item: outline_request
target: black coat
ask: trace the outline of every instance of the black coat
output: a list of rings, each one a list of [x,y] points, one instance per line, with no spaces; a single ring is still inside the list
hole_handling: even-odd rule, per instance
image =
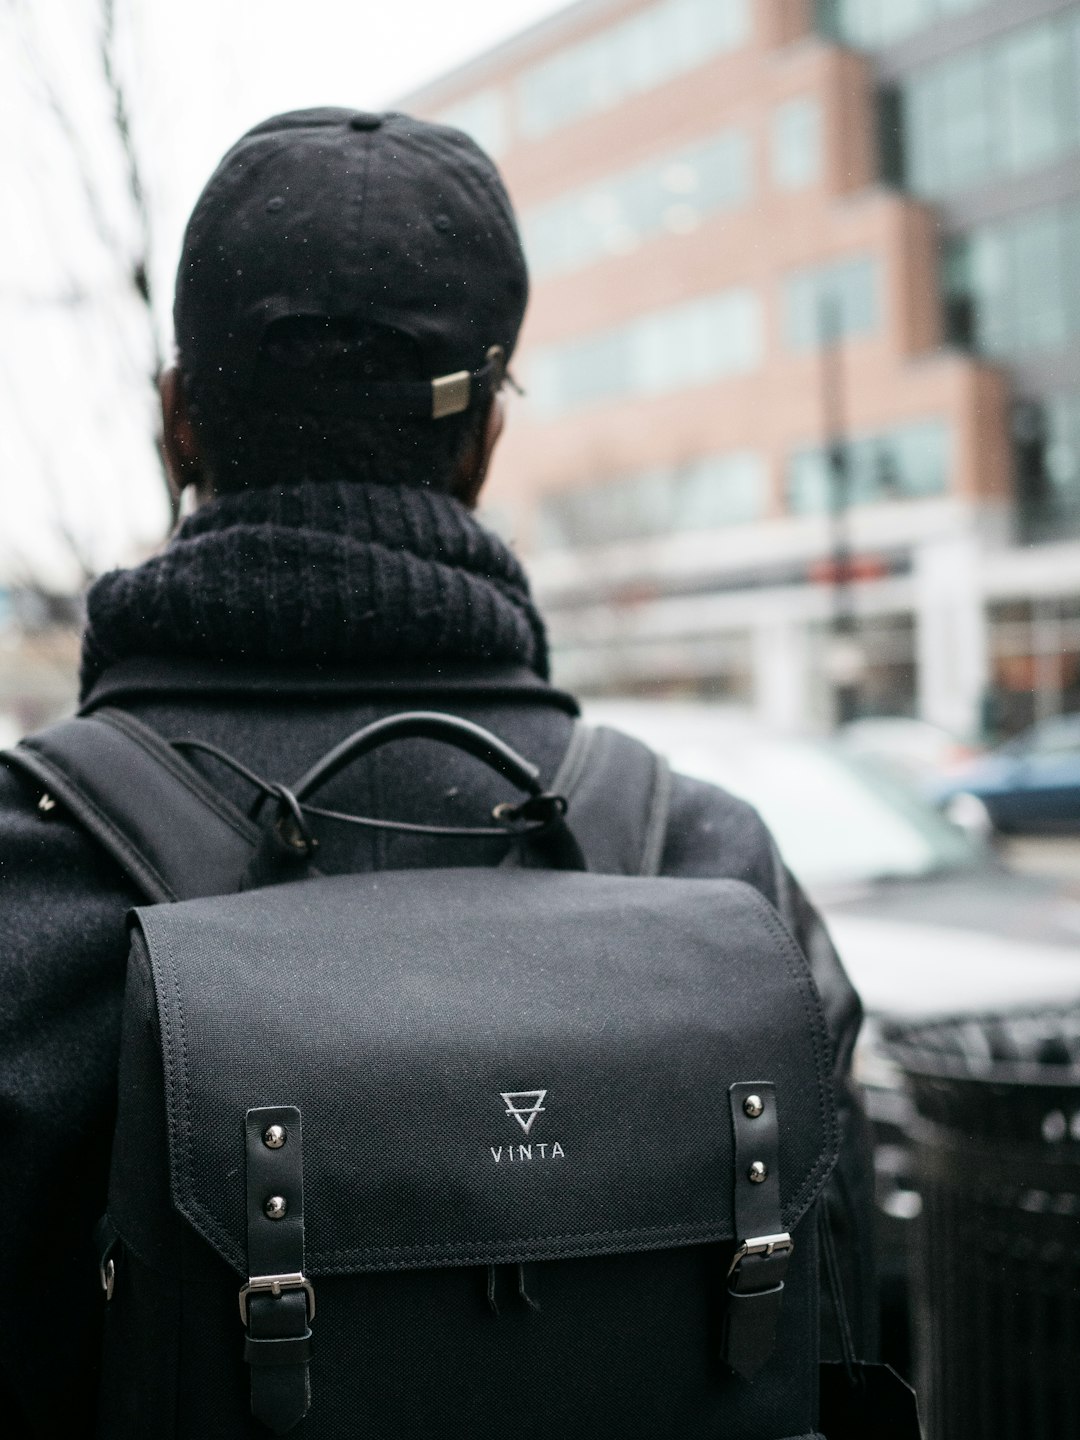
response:
[[[91,1240],[92,1227],[104,1209],[127,942],[124,915],[140,898],[112,861],[59,809],[40,812],[38,791],[24,779],[0,768],[0,1432],[10,1438],[88,1434],[92,1431],[98,1327],[102,1306]],[[566,749],[576,711],[575,701],[523,670],[431,666],[420,676],[407,673],[228,667],[209,663],[126,660],[106,669],[86,705],[122,705],[169,738],[196,737],[218,744],[266,778],[291,781],[341,738],[381,715],[414,708],[445,709],[493,730],[552,777]],[[869,1280],[869,1150],[849,1079],[851,1053],[860,1021],[860,1006],[818,917],[785,869],[767,830],[752,808],[713,786],[676,776],[661,873],[681,877],[733,877],[752,883],[776,906],[810,959],[830,1026],[846,1143],[829,1201],[850,1281],[850,1299],[865,1354],[872,1346],[874,1300]],[[449,824],[482,824],[507,784],[469,758],[434,742],[413,740],[386,748],[336,778],[320,802],[355,813]],[[319,868],[330,871],[494,862],[502,843],[387,837],[348,827],[326,828]],[[205,758],[199,767],[241,805],[252,799],[243,782]]]

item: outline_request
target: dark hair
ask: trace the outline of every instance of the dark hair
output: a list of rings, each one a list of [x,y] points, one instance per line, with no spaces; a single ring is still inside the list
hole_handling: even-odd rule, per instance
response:
[[[447,491],[461,457],[478,439],[487,413],[481,406],[437,421],[366,414],[325,413],[288,400],[266,398],[266,378],[272,375],[275,395],[287,390],[289,374],[302,378],[304,387],[362,385],[378,380],[431,379],[423,371],[416,343],[402,333],[362,323],[299,317],[276,321],[264,335],[251,391],[234,389],[218,375],[205,376],[185,366],[183,353],[178,362],[206,473],[219,494],[254,487],[275,487],[315,480],[348,479],[428,486]]]

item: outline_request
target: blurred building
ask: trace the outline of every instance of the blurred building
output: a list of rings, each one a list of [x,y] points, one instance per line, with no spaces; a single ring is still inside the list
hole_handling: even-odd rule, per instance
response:
[[[81,603],[74,597],[26,588],[7,589],[0,583],[0,748],[13,743],[18,736],[52,721],[73,709],[77,696],[77,679],[82,621]]]
[[[772,725],[828,725],[845,686],[866,713],[917,713],[959,731],[1011,728],[1080,703],[1080,3],[1059,0],[582,0],[404,101],[406,107],[466,128],[499,160],[520,213],[535,285],[517,376],[528,392],[513,416],[491,486],[491,514],[524,551],[552,625],[560,679],[582,689],[695,693],[750,703]],[[833,635],[838,580],[857,617],[854,641]]]

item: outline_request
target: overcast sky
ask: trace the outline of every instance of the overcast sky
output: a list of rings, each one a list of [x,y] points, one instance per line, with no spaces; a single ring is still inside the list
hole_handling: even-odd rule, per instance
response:
[[[99,65],[100,0],[8,0],[0,9],[0,116],[8,149],[2,160],[8,185],[0,253],[0,585],[22,566],[57,580],[69,571],[62,533],[74,534],[98,567],[124,562],[161,533],[165,514],[151,441],[151,405],[140,379],[152,360],[143,318],[115,259],[138,243]],[[168,343],[167,314],[183,225],[203,183],[227,146],[250,125],[276,111],[321,103],[382,109],[399,96],[563,6],[564,0],[289,0],[116,0],[122,72],[130,87],[136,142],[149,185],[154,227],[153,276],[158,294],[162,343]]]

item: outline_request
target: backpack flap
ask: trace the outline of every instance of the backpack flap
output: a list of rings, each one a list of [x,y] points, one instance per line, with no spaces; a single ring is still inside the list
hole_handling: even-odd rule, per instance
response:
[[[140,910],[134,955],[150,962],[143,994],[155,993],[167,1122],[171,1203],[244,1281],[259,1275],[249,1262],[252,1224],[282,1222],[279,1275],[300,1277],[317,1292],[320,1275],[552,1260],[711,1244],[730,1247],[733,1294],[780,1290],[784,1246],[747,1245],[791,1231],[818,1195],[836,1159],[838,1136],[824,1016],[805,958],[761,893],[744,883],[475,868],[343,876]],[[732,1342],[731,1364],[755,1368],[746,1330]],[[301,1158],[286,1119],[302,1115],[302,1195],[296,1188]],[[141,1224],[134,1211],[114,1216],[121,1231]],[[273,1181],[277,1156],[295,1191]]]

